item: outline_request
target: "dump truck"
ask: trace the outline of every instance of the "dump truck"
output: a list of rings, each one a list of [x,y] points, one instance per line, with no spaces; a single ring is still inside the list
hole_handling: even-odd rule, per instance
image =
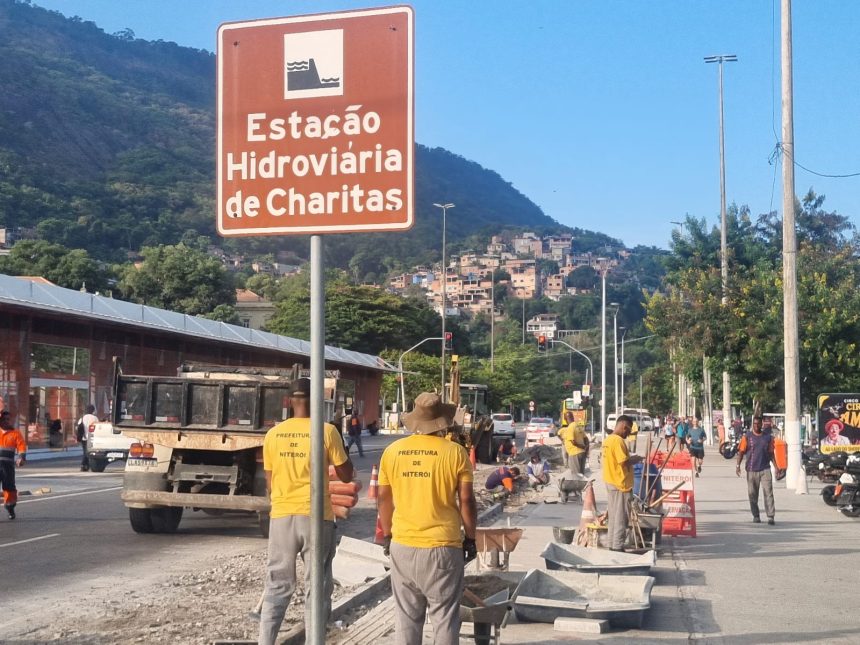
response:
[[[177,531],[184,509],[200,510],[209,514],[240,512],[256,515],[263,536],[268,534],[270,504],[265,487],[262,446],[268,429],[289,417],[289,388],[292,381],[304,375],[299,364],[288,370],[183,364],[175,377],[126,375],[115,369],[113,424],[134,441],[129,448],[121,497],[128,509],[132,529],[139,533],[171,533]],[[336,374],[326,374],[326,419],[335,420]]]

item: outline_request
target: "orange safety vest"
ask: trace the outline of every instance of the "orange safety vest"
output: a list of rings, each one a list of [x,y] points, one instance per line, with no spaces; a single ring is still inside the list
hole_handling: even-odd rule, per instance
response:
[[[16,451],[21,455],[26,454],[27,447],[22,435],[18,430],[14,429],[6,430],[0,428],[0,461],[14,461],[15,457]]]

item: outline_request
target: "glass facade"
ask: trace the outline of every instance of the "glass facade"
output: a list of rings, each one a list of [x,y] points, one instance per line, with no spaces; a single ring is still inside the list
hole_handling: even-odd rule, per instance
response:
[[[307,356],[290,356],[280,351],[242,347],[216,340],[206,341],[157,329],[131,329],[116,324],[58,315],[25,307],[9,307],[2,305],[0,309],[0,408],[10,410],[17,427],[26,433],[29,448],[78,450],[74,427],[88,404],[93,404],[100,419],[109,420],[112,404],[112,385],[115,356],[126,374],[174,376],[182,362],[191,362],[215,365],[289,368],[295,361],[307,366]],[[328,364],[328,368],[341,368],[336,389],[326,382],[326,407],[330,418],[335,418],[333,407],[342,415],[344,409],[357,405],[367,423],[377,417],[381,373],[363,368]],[[243,412],[246,393],[237,388],[229,393],[231,420],[239,429],[250,421]],[[264,418],[273,422],[285,416],[286,393],[273,392],[265,403]],[[178,412],[164,408],[157,414],[179,425]],[[202,400],[212,396],[203,386],[191,394]],[[206,406],[196,406],[205,417]],[[207,419],[199,418],[195,423],[206,423]]]

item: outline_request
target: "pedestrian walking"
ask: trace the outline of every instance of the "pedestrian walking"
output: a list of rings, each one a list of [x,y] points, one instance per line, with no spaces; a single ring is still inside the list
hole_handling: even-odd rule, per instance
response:
[[[364,456],[361,436],[362,430],[362,425],[359,417],[357,411],[353,410],[350,417],[348,429],[348,441],[346,445],[346,452],[348,456],[351,446],[353,445],[357,445],[360,457]]]
[[[689,452],[694,461],[695,474],[696,478],[700,475],[704,458],[704,445],[706,437],[706,432],[701,426],[700,421],[697,417],[693,422],[693,428],[689,431],[688,440]]]
[[[642,457],[638,455],[630,455],[625,440],[630,433],[633,421],[628,415],[620,415],[617,420],[614,430],[603,442],[602,472],[608,495],[608,531],[611,551],[624,551],[628,526],[628,514],[634,480],[633,465],[642,461]]]
[[[4,507],[10,520],[16,519],[15,507],[17,503],[17,489],[15,481],[15,466],[22,467],[26,460],[27,447],[23,435],[12,425],[10,412],[3,410],[0,414],[0,488],[2,488]]]
[[[675,427],[675,433],[678,443],[678,449],[679,453],[684,450],[687,444],[687,437],[690,427],[686,418],[680,417],[676,426]]]
[[[76,427],[76,439],[82,448],[82,458],[80,470],[84,472],[88,471],[90,467],[88,455],[88,444],[87,439],[89,430],[94,424],[99,422],[98,418],[95,414],[95,406],[91,404],[86,406],[85,414],[78,420]]]
[[[397,645],[421,645],[425,618],[429,614],[436,645],[455,645],[459,643],[460,619],[459,607],[462,598],[465,562],[476,556],[476,533],[477,511],[473,487],[473,473],[467,452],[462,446],[446,438],[447,431],[454,423],[455,406],[443,403],[438,394],[424,392],[416,398],[413,411],[404,415],[405,426],[414,435],[395,441],[384,450],[380,463],[378,508],[386,552],[391,560],[391,584],[395,607],[395,632]]]
[[[667,417],[664,429],[664,435],[666,440],[667,448],[668,452],[672,452],[676,443],[676,433],[675,428],[674,421],[671,417]]]
[[[759,506],[760,490],[764,500],[765,511],[769,525],[775,525],[775,508],[772,477],[770,466],[772,462],[776,465],[774,450],[773,436],[762,431],[762,418],[757,416],[752,421],[752,432],[744,435],[741,439],[738,449],[736,471],[737,476],[741,477],[741,465],[746,455],[746,475],[750,508],[754,523],[761,522]]]
[[[305,568],[306,625],[310,617],[311,576],[310,509],[311,490],[310,455],[311,433],[310,404],[310,379],[297,379],[290,389],[291,418],[274,426],[266,433],[263,449],[263,464],[267,488],[271,502],[267,568],[258,642],[264,645],[274,644],[296,585],[296,558],[301,555]],[[326,474],[324,485],[325,500],[322,551],[317,564],[323,567],[324,621],[329,619],[333,589],[332,562],[335,552],[335,529],[333,512],[329,502],[329,479]],[[327,423],[323,427],[323,439],[327,474],[329,466],[333,466],[339,480],[346,483],[351,481],[354,473],[353,466],[344,449],[342,440],[335,426]]]

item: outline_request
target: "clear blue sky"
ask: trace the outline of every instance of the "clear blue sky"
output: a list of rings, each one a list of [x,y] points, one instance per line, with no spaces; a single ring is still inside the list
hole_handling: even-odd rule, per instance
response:
[[[461,0],[416,0],[416,138],[421,144],[443,147],[496,171],[561,223],[602,231],[628,243],[667,246],[674,221],[689,215],[719,222],[719,194],[717,66],[703,63],[706,54],[737,54],[739,62],[725,64],[725,103],[727,200],[749,206],[754,214],[781,209],[781,172],[768,162],[780,129],[779,0],[589,0]],[[794,64],[796,161],[813,170],[830,174],[860,173],[860,3],[855,0],[794,0]],[[181,45],[214,51],[217,25],[228,21],[378,6],[375,2],[251,0],[34,0],[35,4],[94,22],[109,33],[130,27],[140,39],[174,41]],[[796,191],[801,196],[811,187],[827,196],[825,207],[842,213],[860,225],[860,177],[836,179],[818,177],[797,168]]]

